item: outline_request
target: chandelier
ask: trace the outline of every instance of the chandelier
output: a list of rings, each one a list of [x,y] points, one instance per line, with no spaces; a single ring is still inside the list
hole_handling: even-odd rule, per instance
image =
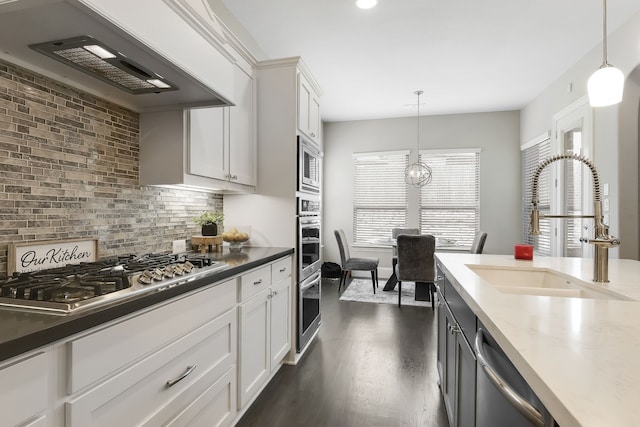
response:
[[[407,166],[405,170],[405,182],[416,187],[422,187],[430,183],[432,179],[432,169],[425,163],[420,161],[420,106],[420,97],[423,93],[422,89],[414,92],[418,99],[417,108],[417,161]]]

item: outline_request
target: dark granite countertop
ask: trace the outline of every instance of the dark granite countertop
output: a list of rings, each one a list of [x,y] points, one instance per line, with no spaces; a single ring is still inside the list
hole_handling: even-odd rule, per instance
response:
[[[168,289],[143,295],[106,306],[81,312],[61,316],[31,311],[20,311],[7,308],[0,308],[0,362],[10,358],[55,342],[94,327],[189,292],[278,259],[293,253],[293,248],[244,247],[241,252],[231,253],[225,246],[222,253],[207,253],[212,260],[226,262],[230,267]]]

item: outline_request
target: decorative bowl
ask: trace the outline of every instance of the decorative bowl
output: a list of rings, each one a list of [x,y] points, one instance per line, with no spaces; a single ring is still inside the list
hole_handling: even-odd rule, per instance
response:
[[[234,226],[230,227],[228,231],[224,231],[221,235],[225,242],[229,243],[229,250],[233,252],[237,252],[241,250],[244,243],[250,239],[251,231],[251,226]]]

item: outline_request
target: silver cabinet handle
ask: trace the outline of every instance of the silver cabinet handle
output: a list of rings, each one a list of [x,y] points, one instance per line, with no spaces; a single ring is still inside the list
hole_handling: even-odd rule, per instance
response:
[[[178,377],[172,380],[168,380],[166,383],[166,387],[171,387],[185,378],[189,375],[195,370],[196,366],[197,365],[190,365],[192,366],[187,366],[187,368],[185,372]]]
[[[482,328],[478,328],[475,340],[475,349],[478,362],[486,374],[488,379],[493,383],[504,397],[524,416],[535,426],[544,427],[544,419],[540,412],[534,407],[516,391],[508,385],[508,384],[488,363],[483,348],[484,337]]]
[[[259,279],[258,281],[254,281],[253,284],[254,285],[258,285],[262,283],[263,283],[263,279]]]
[[[272,294],[272,296],[278,295],[278,292],[277,291],[273,291]]]
[[[280,269],[279,272],[281,272],[281,273],[286,271],[286,267],[284,267]]]
[[[449,325],[448,328],[450,333],[453,334],[461,332],[460,326],[456,324],[454,325]]]

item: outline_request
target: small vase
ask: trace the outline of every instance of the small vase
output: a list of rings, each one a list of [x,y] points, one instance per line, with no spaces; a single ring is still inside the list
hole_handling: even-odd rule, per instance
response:
[[[202,236],[216,236],[217,234],[217,224],[209,224],[205,225],[202,225]]]

